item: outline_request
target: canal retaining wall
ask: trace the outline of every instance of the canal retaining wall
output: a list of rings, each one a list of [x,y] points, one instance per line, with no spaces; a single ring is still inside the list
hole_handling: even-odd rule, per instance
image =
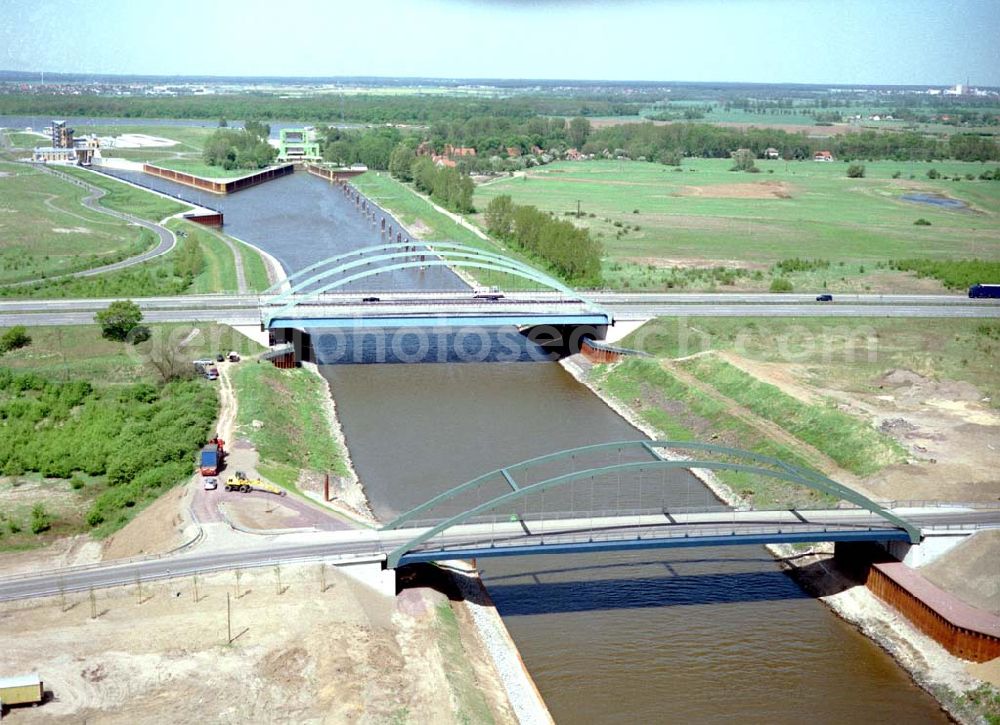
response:
[[[303,168],[309,173],[318,176],[332,182],[344,180],[365,173],[368,169],[336,169],[324,167],[309,163],[304,163]]]
[[[183,172],[146,163],[142,167],[143,172],[198,189],[221,195],[231,193],[263,183],[270,180],[288,175],[294,172],[294,165],[290,164],[266,168],[237,178],[229,179],[210,179]]]
[[[914,569],[888,555],[883,548],[869,544],[838,543],[835,548],[835,557],[838,568],[863,583],[869,591],[900,614],[917,629],[932,639],[954,656],[976,662],[984,662],[1000,656],[1000,617],[971,606],[933,584]]]

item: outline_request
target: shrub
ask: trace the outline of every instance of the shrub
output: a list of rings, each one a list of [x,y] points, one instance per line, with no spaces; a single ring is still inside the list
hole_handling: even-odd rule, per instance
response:
[[[21,325],[17,325],[6,331],[0,338],[0,354],[27,346],[31,343],[31,338],[28,334],[25,326]]]
[[[894,171],[891,178],[896,179],[900,178],[901,176],[901,172],[899,171]]]
[[[938,179],[941,175],[939,171],[934,168],[930,168],[926,174],[928,179]]]
[[[130,300],[119,300],[111,303],[107,309],[99,312],[95,316],[95,321],[102,327],[102,336],[108,339],[119,341],[127,341],[130,332],[142,321],[142,313],[138,305]]]
[[[31,532],[37,535],[48,530],[51,525],[51,518],[45,509],[43,503],[37,503],[32,510]]]
[[[85,484],[83,480],[75,476],[70,479],[70,485],[73,490],[79,490],[83,488]]]
[[[861,164],[850,164],[847,170],[847,178],[863,178],[865,175],[865,166]]]
[[[931,224],[932,223],[928,220],[924,218],[918,218],[914,223],[914,225],[923,226],[930,226]]]
[[[786,278],[782,277],[778,277],[772,280],[769,291],[777,293],[793,292],[793,284]]]

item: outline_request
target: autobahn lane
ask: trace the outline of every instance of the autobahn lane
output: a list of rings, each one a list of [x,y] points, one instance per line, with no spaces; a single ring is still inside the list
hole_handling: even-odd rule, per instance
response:
[[[598,293],[589,297],[607,307],[620,320],[634,320],[662,316],[747,317],[900,317],[923,318],[1000,318],[1000,300],[971,300],[967,297],[922,295],[853,295],[833,303],[817,303],[812,296],[767,294],[698,294],[686,295]],[[259,322],[258,298],[253,295],[200,295],[136,299],[149,322],[218,321],[232,324],[255,324]],[[59,299],[55,300],[9,300],[0,302],[0,326],[19,324],[30,326],[92,324],[94,312],[105,308],[113,299]]]

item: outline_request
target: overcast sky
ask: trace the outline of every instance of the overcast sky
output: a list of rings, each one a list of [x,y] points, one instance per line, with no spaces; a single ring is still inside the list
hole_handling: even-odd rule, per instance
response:
[[[127,74],[322,76],[340,75],[889,84],[975,84],[1000,86],[1000,0],[624,0],[597,2],[578,0],[295,0],[288,2],[243,0],[0,0],[0,69]]]

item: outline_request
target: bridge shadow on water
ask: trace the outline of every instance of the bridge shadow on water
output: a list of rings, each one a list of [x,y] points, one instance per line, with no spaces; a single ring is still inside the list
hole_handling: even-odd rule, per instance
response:
[[[489,328],[470,327],[466,328],[395,328],[382,329],[309,330],[314,361],[321,365],[433,363],[516,363],[549,362],[559,359],[560,353],[531,341],[514,327]]]
[[[824,596],[842,591],[857,584],[847,579],[833,585],[820,564],[810,564],[796,571],[794,577],[777,568],[774,558],[766,556],[739,558],[717,557],[671,561],[621,562],[532,570],[510,574],[491,575],[489,562],[481,562],[482,578],[494,603],[503,616],[516,616],[707,605],[723,605],[813,599],[811,581],[824,581],[824,589],[816,593]],[[465,577],[463,572],[425,564],[400,567],[401,587],[427,586],[442,592],[452,600],[460,597],[452,577]],[[712,566],[715,572],[679,573],[684,568]],[[663,567],[667,574],[641,576],[638,571]],[[755,569],[740,571],[717,571],[735,566]],[[477,597],[475,603],[489,605],[487,597]],[[480,587],[467,587],[471,592],[481,592]]]

